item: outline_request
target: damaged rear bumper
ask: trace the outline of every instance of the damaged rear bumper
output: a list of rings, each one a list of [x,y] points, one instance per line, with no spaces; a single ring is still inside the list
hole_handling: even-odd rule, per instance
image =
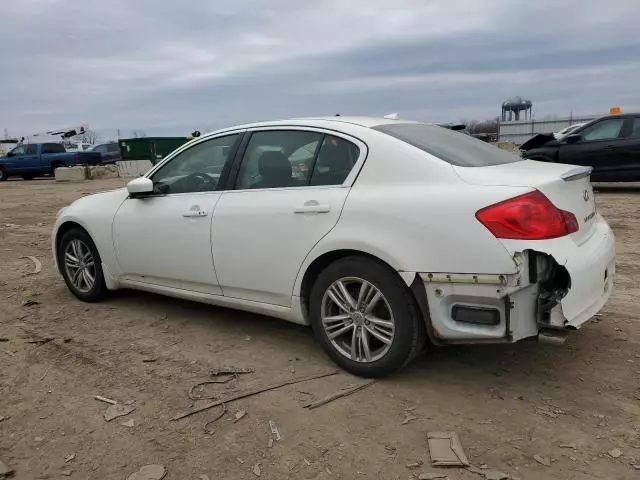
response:
[[[427,300],[429,334],[435,343],[444,344],[469,343],[497,343],[514,342],[527,338],[540,336],[545,342],[549,337],[560,338],[589,322],[603,307],[611,295],[615,270],[615,237],[603,217],[597,216],[593,226],[593,232],[581,245],[570,237],[534,242],[507,241],[504,245],[512,255],[517,267],[517,274],[491,274],[418,273],[418,287]]]

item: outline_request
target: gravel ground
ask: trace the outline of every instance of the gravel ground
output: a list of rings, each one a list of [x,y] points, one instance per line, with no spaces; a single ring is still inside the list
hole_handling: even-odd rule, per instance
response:
[[[614,295],[597,322],[572,335],[563,348],[526,342],[517,345],[454,347],[428,352],[402,373],[312,411],[302,408],[306,401],[363,381],[343,373],[261,394],[227,404],[228,414],[205,430],[204,423],[219,416],[217,408],[174,422],[171,417],[203,402],[188,398],[190,386],[210,379],[209,370],[225,365],[256,369],[232,382],[205,387],[200,394],[223,394],[336,369],[314,342],[309,329],[270,318],[134,292],[120,292],[106,302],[89,306],[70,295],[53,266],[49,235],[57,210],[82,195],[123,185],[121,178],[72,184],[58,184],[50,180],[10,181],[0,184],[0,461],[15,469],[15,479],[124,479],[145,464],[161,463],[168,469],[166,480],[235,479],[273,479],[407,479],[425,472],[445,471],[450,479],[483,479],[478,474],[458,469],[432,469],[426,443],[426,431],[457,431],[472,463],[522,479],[637,479],[640,467],[640,349],[638,344],[640,283],[640,188],[608,188],[597,193],[598,207],[616,231],[618,256]],[[135,411],[106,423],[102,415],[109,405],[94,399],[94,394],[131,403]],[[276,423],[282,438],[270,445],[269,419]],[[32,276],[33,264],[26,256],[35,256],[43,263],[43,271]],[[245,409],[246,416],[234,423],[234,413]],[[425,462],[415,470],[406,467],[413,462]],[[24,307],[26,299],[39,303]]]

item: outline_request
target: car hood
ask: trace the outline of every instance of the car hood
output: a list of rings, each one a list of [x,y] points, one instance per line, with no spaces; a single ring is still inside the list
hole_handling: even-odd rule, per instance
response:
[[[546,144],[551,141],[556,140],[556,139],[553,133],[549,133],[545,134],[538,134],[534,136],[522,144],[519,148],[525,151],[540,147]]]

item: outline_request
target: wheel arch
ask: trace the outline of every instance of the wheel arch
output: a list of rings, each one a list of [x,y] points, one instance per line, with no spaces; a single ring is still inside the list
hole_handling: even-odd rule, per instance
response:
[[[58,254],[60,246],[60,243],[64,235],[71,230],[75,229],[79,229],[83,231],[93,240],[95,246],[95,241],[93,237],[89,231],[84,226],[77,222],[73,220],[67,220],[58,227],[55,233],[54,244],[54,260],[59,270],[62,274],[61,268],[62,268],[58,261]]]
[[[377,255],[363,250],[351,248],[342,248],[328,251],[318,255],[308,264],[296,285],[297,287],[294,294],[300,297],[305,317],[308,317],[308,310],[309,300],[315,280],[322,271],[332,263],[346,257],[359,256],[369,259],[387,268],[391,274],[395,275],[402,280],[405,285],[410,286],[415,277],[415,272],[401,272],[396,269],[389,260],[384,259]]]

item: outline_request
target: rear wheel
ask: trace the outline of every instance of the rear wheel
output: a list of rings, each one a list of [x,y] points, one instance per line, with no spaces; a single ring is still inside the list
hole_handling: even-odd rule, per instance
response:
[[[354,374],[365,377],[381,377],[395,372],[414,359],[424,345],[425,333],[424,325],[410,292],[398,276],[386,266],[364,257],[346,257],[328,266],[318,277],[313,287],[310,302],[311,321],[317,338],[331,358],[344,369]]]
[[[52,163],[51,174],[51,175],[55,175],[55,170],[58,168],[65,167],[66,165],[62,163],[54,163],[53,165]]]
[[[8,176],[4,168],[2,167],[0,167],[0,181],[6,181],[8,177]]]
[[[66,284],[70,291],[79,299],[88,302],[94,302],[104,299],[107,295],[108,291],[105,285],[100,256],[94,243],[88,234],[83,229],[75,228],[65,233],[61,240],[57,253],[59,266]]]

